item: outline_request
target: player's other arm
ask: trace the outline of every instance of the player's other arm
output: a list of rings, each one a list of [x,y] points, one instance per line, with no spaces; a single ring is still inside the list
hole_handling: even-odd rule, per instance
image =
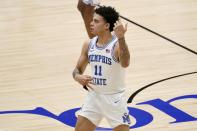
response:
[[[119,60],[121,64],[121,66],[126,68],[127,67],[129,66],[130,62],[130,53],[127,45],[125,41],[125,40],[124,36],[123,38],[119,38],[118,41],[119,45],[118,43],[119,49],[118,50]]]
[[[91,76],[87,75],[83,75],[84,72],[88,63],[88,51],[89,41],[86,41],[83,46],[82,49],[81,53],[76,66],[75,69],[74,69],[72,74],[74,79],[79,83],[84,86],[86,85],[87,86],[91,88],[91,86],[89,84],[93,83],[91,82],[93,78]]]
[[[114,24],[114,31],[118,39],[118,43],[115,49],[116,52],[118,57],[117,57],[120,62],[121,66],[125,68],[129,66],[130,62],[130,53],[127,45],[125,39],[124,35],[127,30],[127,25],[126,23],[125,28],[122,24],[120,20],[118,21]]]

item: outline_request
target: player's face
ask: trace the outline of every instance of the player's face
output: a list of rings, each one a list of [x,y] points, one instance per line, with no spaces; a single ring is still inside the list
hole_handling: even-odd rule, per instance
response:
[[[97,35],[102,34],[104,32],[109,30],[109,23],[106,23],[106,22],[103,17],[98,14],[95,13],[93,17],[93,20],[90,24],[90,30],[92,34]]]

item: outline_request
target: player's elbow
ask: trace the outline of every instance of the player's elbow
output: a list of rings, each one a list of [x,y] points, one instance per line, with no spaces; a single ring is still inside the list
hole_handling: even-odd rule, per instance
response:
[[[122,64],[123,69],[124,68],[126,68],[130,65],[128,64]]]
[[[127,62],[122,62],[121,65],[124,69],[125,68],[129,67],[130,63],[129,61],[125,61]]]
[[[120,59],[120,63],[123,68],[127,68],[130,64],[130,54],[126,55],[123,59]]]
[[[82,12],[83,6],[82,8],[83,4],[82,6],[82,1],[79,0],[77,7],[78,11],[80,11],[82,14],[83,10]]]
[[[78,5],[77,4],[77,8],[79,12],[82,12],[82,8]]]

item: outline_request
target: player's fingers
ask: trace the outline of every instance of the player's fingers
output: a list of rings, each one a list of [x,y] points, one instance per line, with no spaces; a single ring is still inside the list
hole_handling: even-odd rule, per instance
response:
[[[86,81],[89,82],[93,80],[92,76],[91,78],[86,78]]]
[[[122,24],[121,20],[119,18],[118,23],[118,24]]]
[[[87,82],[84,80],[83,79],[80,83],[83,85],[86,85]]]
[[[88,82],[89,81],[93,80],[93,77],[89,76],[91,77],[87,77]]]
[[[93,77],[88,75],[86,75],[84,76],[88,79],[93,79]]]
[[[118,21],[116,21],[116,27],[120,26],[120,22]]]
[[[89,84],[96,85],[94,82],[90,81]]]
[[[114,25],[114,30],[116,28],[117,24],[115,22]]]
[[[93,90],[94,90],[93,87],[88,84],[86,86]]]

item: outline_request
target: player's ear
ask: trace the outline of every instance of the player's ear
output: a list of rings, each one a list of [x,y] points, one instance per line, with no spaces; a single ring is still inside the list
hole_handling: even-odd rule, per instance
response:
[[[105,24],[106,29],[110,29],[110,24],[108,23]]]

